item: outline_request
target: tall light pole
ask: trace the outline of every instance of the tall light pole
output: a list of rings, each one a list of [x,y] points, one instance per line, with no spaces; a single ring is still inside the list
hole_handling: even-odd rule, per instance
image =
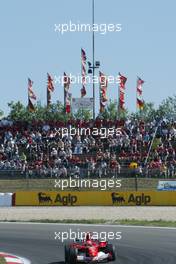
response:
[[[100,67],[100,63],[99,61],[95,61],[95,44],[94,27],[94,0],[92,0],[92,65],[89,61],[88,64],[89,67],[88,72],[90,74],[92,74],[93,82],[93,118],[95,121],[95,81],[94,83],[95,69],[96,69]]]
[[[93,118],[95,121],[95,83],[94,83],[95,69],[94,67],[95,61],[94,55],[95,51],[95,43],[94,34],[94,30],[93,30],[92,31],[92,59],[93,71],[92,76],[93,74],[92,78],[93,76]],[[92,0],[92,30],[93,28],[94,22],[94,0]]]

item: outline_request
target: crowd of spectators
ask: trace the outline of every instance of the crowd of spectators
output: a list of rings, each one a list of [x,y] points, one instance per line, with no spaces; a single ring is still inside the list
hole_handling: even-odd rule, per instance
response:
[[[42,177],[66,177],[70,176],[77,177],[103,177],[107,176],[114,177],[132,176],[174,178],[176,175],[176,122],[167,120],[148,122],[139,121],[135,119],[123,121],[116,121],[95,119],[90,121],[71,120],[65,124],[61,122],[47,122],[49,123],[35,122],[29,124],[25,122],[14,122],[6,120],[1,120],[0,125],[0,172],[12,172],[17,171],[22,175]],[[93,128],[102,129],[114,128],[114,134],[110,133],[106,137],[102,137],[101,134],[92,134]],[[69,133],[62,135],[60,128],[75,127],[77,132],[74,136]],[[79,134],[81,128],[89,129],[85,133]]]

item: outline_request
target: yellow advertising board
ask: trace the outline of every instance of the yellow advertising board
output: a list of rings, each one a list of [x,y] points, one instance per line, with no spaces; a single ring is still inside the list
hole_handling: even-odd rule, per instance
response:
[[[162,205],[160,206],[169,205],[176,205],[176,191],[162,191],[130,192],[121,192],[99,191],[73,191],[69,192],[65,191],[55,192],[48,192],[44,191],[38,192],[16,192],[15,197],[15,205],[18,206],[84,206],[90,206],[88,205],[97,206],[97,205],[104,206],[145,206]]]

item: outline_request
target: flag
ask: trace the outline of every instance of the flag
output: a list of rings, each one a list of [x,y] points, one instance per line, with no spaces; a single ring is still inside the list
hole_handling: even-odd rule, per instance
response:
[[[48,83],[47,87],[50,92],[53,92],[54,90],[53,80],[51,76],[47,73]]]
[[[82,97],[84,97],[86,94],[86,86],[85,88],[86,80],[86,54],[84,50],[82,48],[81,51],[81,69],[82,81],[81,96]]]
[[[137,99],[137,106],[139,110],[143,110],[144,106],[144,101],[139,99],[138,97]]]
[[[69,92],[70,83],[70,79],[66,74],[64,71],[64,104],[66,113],[70,113],[71,111],[71,102],[72,94],[70,93]]]
[[[70,113],[71,111],[71,104],[72,94],[71,93],[67,93],[66,102],[65,108],[66,112],[66,113]]]
[[[36,100],[36,96],[33,91],[33,81],[30,81],[32,80],[28,78],[28,96],[31,100],[32,99]]]
[[[64,90],[68,92],[70,84],[70,77],[66,75],[65,71],[64,74]]]
[[[30,112],[34,112],[35,110],[35,108],[31,100],[30,101],[30,97],[28,100],[28,109]]]
[[[30,112],[34,112],[35,110],[35,108],[33,104],[32,100],[36,100],[36,96],[34,92],[33,91],[33,82],[32,80],[28,78],[28,109]]]
[[[120,80],[119,85],[119,97],[118,101],[119,99],[119,105],[118,103],[119,110],[125,110],[125,86],[127,79],[125,76],[121,75],[120,71],[119,73],[119,82]]]
[[[51,92],[55,91],[54,90],[54,86],[52,77],[48,74],[50,73],[47,73],[47,105],[48,107],[51,103]]]
[[[143,89],[144,80],[140,79],[142,78],[137,77],[137,81],[136,94],[136,101],[137,107],[139,110],[143,110],[144,106],[144,104],[143,95],[142,97],[143,92],[142,87]]]
[[[144,81],[140,78],[138,76],[137,83],[137,91],[139,95],[142,95],[142,86],[144,83]]]
[[[108,98],[107,100],[107,89],[108,83],[106,75],[101,72],[99,72],[99,76],[100,90],[100,112],[103,112],[106,106],[107,102]]]
[[[122,73],[119,72],[119,76],[120,84],[119,83],[120,87],[120,88],[125,89],[125,84],[127,80],[128,79],[124,76],[120,74]]]
[[[121,110],[125,110],[125,95],[123,91],[121,90],[120,89],[119,100],[119,106]]]

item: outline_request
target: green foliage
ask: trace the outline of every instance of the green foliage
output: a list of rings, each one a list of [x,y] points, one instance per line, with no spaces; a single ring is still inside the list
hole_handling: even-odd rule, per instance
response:
[[[35,112],[29,112],[28,108],[18,101],[16,103],[12,101],[8,105],[10,109],[10,112],[8,116],[11,120],[18,121],[26,121],[31,122],[32,120],[47,121],[61,121],[65,122],[71,118],[79,119],[89,121],[92,117],[92,112],[86,109],[79,109],[74,115],[65,113],[65,109],[62,103],[58,101],[58,102],[52,104],[48,107],[46,106],[42,106],[39,102],[35,106]],[[151,121],[157,118],[161,119],[162,118],[174,118],[176,121],[176,94],[172,97],[168,97],[159,105],[157,109],[155,108],[154,103],[149,102],[145,102],[144,109],[135,113],[129,114],[127,109],[123,111],[118,111],[118,107],[117,102],[113,101],[114,102],[110,101],[103,113],[99,114],[100,118],[112,120],[119,119],[127,119],[128,117],[137,119],[141,119],[145,121]],[[2,116],[4,112],[0,111],[0,116]]]
[[[0,117],[3,117],[4,113],[1,109],[0,112]]]
[[[80,109],[72,116],[76,119],[78,119],[87,121],[91,119],[92,118],[92,114],[91,111],[90,111],[86,109],[82,109],[84,108]]]
[[[172,118],[176,119],[176,95],[175,95],[172,97],[170,96],[164,100],[162,102],[159,106],[157,112],[158,117],[163,118],[170,118],[168,119]]]
[[[43,106],[38,102],[35,106],[35,112],[30,112],[27,107],[25,107],[22,103],[18,101],[16,103],[12,101],[12,102],[8,104],[8,105],[10,109],[9,118],[15,121],[26,121],[31,122],[32,120],[45,121],[61,121],[65,122],[69,119],[73,117],[72,114],[67,114],[65,113],[65,109],[61,102],[54,103],[52,104],[48,107],[47,106]],[[91,119],[91,112],[87,110],[83,109],[80,109],[74,116],[74,118],[87,120]]]
[[[150,102],[148,102],[150,103],[146,102],[145,101],[143,110],[141,110],[135,113],[131,113],[131,116],[129,117],[134,118],[139,120],[140,119],[141,119],[147,122],[147,121],[151,121],[155,119],[157,116],[157,111],[155,110],[154,103]]]
[[[26,107],[19,101],[15,103],[13,101],[9,103],[8,102],[9,109],[10,107],[10,112],[9,116],[10,118],[11,119],[15,121],[22,120],[26,121],[28,118],[27,113],[28,115]]]
[[[172,119],[170,118],[176,119],[176,95],[172,96],[170,96],[161,102],[161,104],[157,107],[159,108],[155,108],[154,103],[148,102],[150,103],[145,102],[144,107],[144,109],[136,113],[132,113],[131,116],[136,118],[138,119],[142,119],[145,121],[151,121],[155,119],[164,119],[162,118]]]
[[[105,111],[98,116],[102,117],[103,119],[116,120],[117,118],[120,119],[127,119],[128,115],[128,110],[126,109],[123,111],[118,111],[118,105],[116,101],[111,101],[110,99],[110,101],[106,108],[105,107]]]

